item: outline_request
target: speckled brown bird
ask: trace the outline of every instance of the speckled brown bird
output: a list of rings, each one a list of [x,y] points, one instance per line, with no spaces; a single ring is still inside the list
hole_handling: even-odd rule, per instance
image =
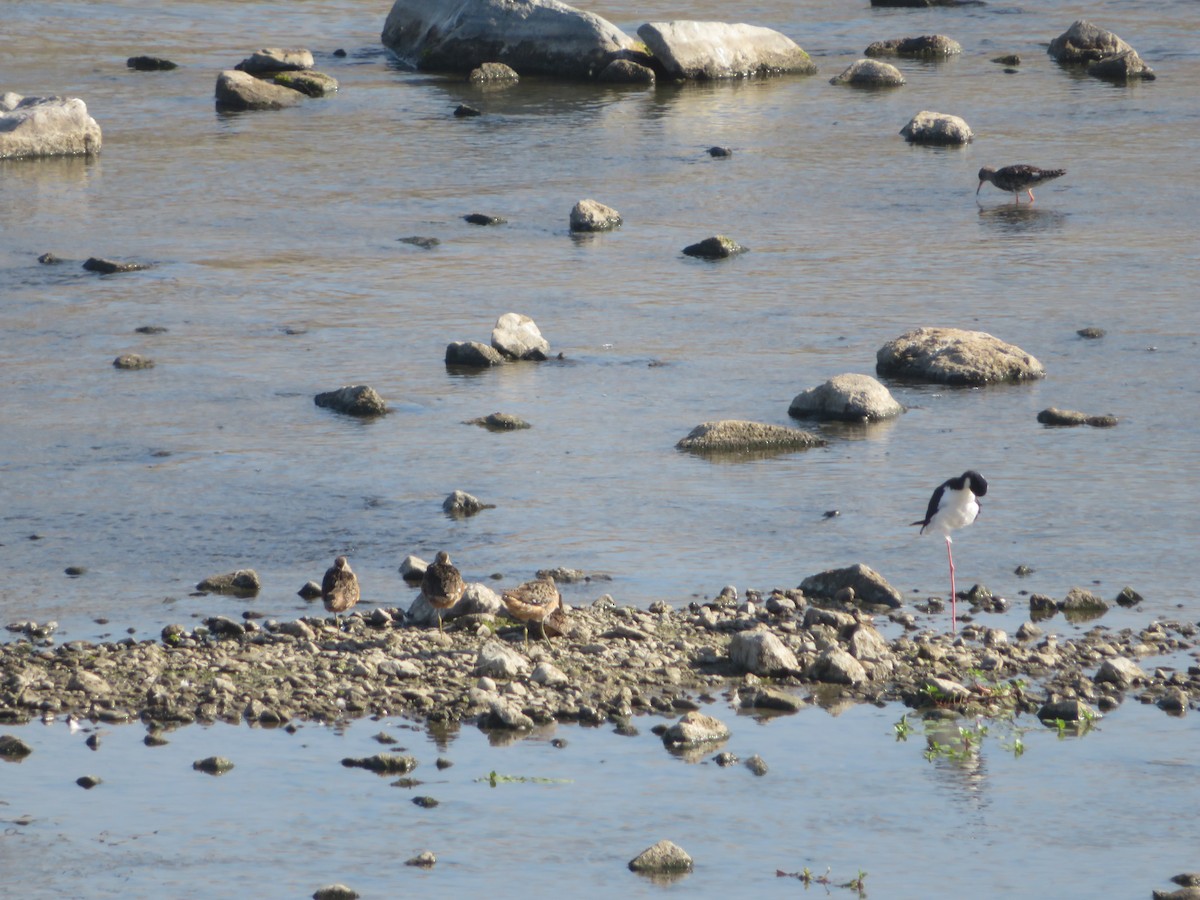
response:
[[[322,597],[325,609],[337,615],[345,612],[357,604],[360,598],[360,589],[357,577],[348,564],[346,557],[340,556],[335,559],[333,566],[326,571],[322,584]]]
[[[435,562],[427,567],[421,583],[421,591],[431,606],[437,610],[439,633],[443,630],[442,610],[449,609],[457,603],[464,593],[465,585],[458,569],[453,565],[447,552],[439,551],[435,558]]]
[[[997,169],[987,166],[982,167],[978,173],[979,183],[977,195],[985,182],[990,182],[1001,190],[1013,193],[1016,201],[1019,205],[1019,194],[1024,191],[1028,194],[1030,203],[1035,202],[1032,187],[1065,175],[1066,169],[1042,169],[1028,164],[1016,164]]]
[[[502,600],[509,614],[515,619],[523,623],[525,630],[525,645],[528,646],[528,627],[530,622],[537,622],[543,625],[542,635],[549,647],[550,643],[544,628],[544,622],[556,610],[561,609],[562,598],[552,578],[543,578],[538,580],[528,582],[503,592]]]

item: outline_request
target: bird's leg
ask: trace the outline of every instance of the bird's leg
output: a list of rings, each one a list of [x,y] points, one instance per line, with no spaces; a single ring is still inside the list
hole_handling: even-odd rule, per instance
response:
[[[1035,199],[1031,188],[1027,190],[1031,205],[1034,201]]]
[[[524,645],[527,651],[529,642],[528,635],[528,624],[527,621],[524,625]]]
[[[545,621],[541,623],[542,636],[546,643],[549,650],[553,655],[553,647],[548,636],[545,625]]]
[[[952,553],[952,541],[947,534],[946,541],[950,572],[951,590],[952,620],[952,631],[955,630],[956,622],[956,597],[955,570]]]
[[[439,633],[443,633],[443,624],[442,613],[440,609],[438,609],[438,619]]]

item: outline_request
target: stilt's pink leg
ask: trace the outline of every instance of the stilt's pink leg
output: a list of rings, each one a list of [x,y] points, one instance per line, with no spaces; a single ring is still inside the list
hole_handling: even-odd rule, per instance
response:
[[[956,599],[955,570],[952,553],[952,542],[947,534],[946,539],[950,573],[951,589],[952,621],[952,633],[956,628]]]

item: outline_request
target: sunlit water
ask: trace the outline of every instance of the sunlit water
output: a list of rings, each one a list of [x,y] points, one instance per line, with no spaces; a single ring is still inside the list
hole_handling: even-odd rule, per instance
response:
[[[1191,618],[1200,506],[1194,182],[1200,146],[1200,56],[1189,2],[1011,5],[891,12],[832,2],[739,6],[736,19],[783,30],[815,56],[819,76],[648,90],[536,82],[488,93],[395,66],[377,43],[388,4],[343,3],[7,4],[0,53],[1,90],[82,97],[105,132],[100,159],[0,163],[0,553],[0,621],[57,619],[61,639],[157,633],[164,624],[217,613],[303,614],[296,590],[345,552],[363,580],[365,606],[409,604],[396,567],[404,555],[449,549],[469,579],[525,580],[540,566],[567,565],[613,578],[565,591],[573,604],[610,592],[620,603],[685,602],[723,587],[785,588],[822,569],[864,561],[913,599],[947,591],[943,547],[910,529],[937,482],[973,466],[992,484],[980,521],[955,542],[960,583],[980,582],[1015,600],[1014,612],[986,620],[1011,631],[1025,618],[1023,590],[1060,596],[1077,584],[1111,598],[1127,583],[1147,597],[1143,609],[1106,616],[1110,627],[1139,627],[1154,617]],[[1040,383],[969,391],[893,384],[907,415],[874,429],[826,429],[828,448],[734,464],[695,459],[672,448],[698,422],[729,417],[787,424],[792,396],[841,372],[871,372],[881,344],[919,324],[984,329],[1038,356],[1049,375]],[[884,789],[861,790],[878,762],[853,756],[850,722],[868,720],[880,755],[888,725],[864,710],[812,733],[852,775],[824,805],[831,818],[855,802],[892,821],[909,867],[887,896],[963,895],[982,849],[937,808],[877,810],[880,794],[928,793],[934,770],[911,758]],[[864,854],[852,839],[807,857],[823,753],[802,752],[813,714],[762,730],[787,735],[773,761],[799,767],[793,784],[746,792],[749,821],[765,794],[790,812],[773,825],[794,856],[768,852],[756,878],[794,863],[887,869],[883,840]],[[310,46],[341,92],[285,112],[217,116],[212,100],[216,75],[260,46]],[[1059,70],[1044,45],[1080,16],[1118,32],[1160,73],[1156,82],[1119,87]],[[461,376],[441,362],[450,340],[487,340],[496,317],[509,310],[530,314],[565,360]],[[955,37],[965,54],[940,64],[900,61],[908,86],[866,93],[827,84],[873,40],[936,32]],[[1164,754],[1189,745],[1191,725],[1154,716],[1055,748],[1136,766],[1147,726]],[[1027,209],[989,186],[975,199],[977,168],[1016,162],[1069,169]],[[921,108],[963,115],[978,136],[965,150],[911,148],[896,132]],[[313,395],[353,382],[374,385],[394,408],[384,420],[362,423],[314,407]],[[730,19],[728,7],[655,8],[619,3],[591,8],[631,32],[647,19]],[[618,233],[576,240],[566,230],[570,206],[588,196],[617,208],[626,221]],[[203,576],[250,566],[265,584],[253,602],[188,595]],[[1117,429],[1043,429],[1033,417],[1048,405],[1120,416]],[[681,247],[714,233],[730,234],[752,252],[715,266],[682,257]],[[709,829],[696,809],[681,818],[740,860],[760,853],[746,829]],[[627,822],[663,807],[647,771],[629,777]],[[461,522],[441,515],[441,499],[458,487],[497,507]],[[639,850],[581,830],[562,862]],[[147,272],[100,278],[78,268],[89,255],[153,262]],[[1150,768],[1147,781],[1108,805],[1182,801]],[[532,430],[497,435],[460,423],[497,410],[524,416]],[[293,795],[314,836],[344,798],[332,792],[327,803]],[[132,73],[124,59],[149,52],[181,63],[174,73]],[[1012,780],[1040,797],[1055,781],[1022,758]],[[1008,862],[1030,852],[1017,825],[991,834]],[[110,361],[127,350],[155,358],[152,371],[118,372]],[[711,787],[746,775],[668,766]],[[504,216],[509,224],[484,230],[461,221],[471,211]],[[1014,51],[1024,60],[1014,76],[989,60]],[[441,240],[428,252],[397,240],[413,234]],[[600,756],[637,745],[595,737]],[[323,873],[305,852],[299,886]],[[464,101],[485,111],[477,120],[450,115]],[[382,836],[341,849],[383,853]],[[1080,340],[1077,328],[1106,328],[1102,341]],[[731,160],[709,159],[712,144],[732,146]],[[35,261],[49,250],[69,261],[53,268]],[[55,803],[89,804],[74,786]],[[501,859],[525,872],[515,844]],[[746,870],[716,866],[736,886]]]

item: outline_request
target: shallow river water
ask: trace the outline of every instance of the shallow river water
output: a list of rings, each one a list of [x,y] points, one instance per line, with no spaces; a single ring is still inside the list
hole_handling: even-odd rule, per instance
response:
[[[6,3],[0,46],[0,91],[81,96],[105,133],[99,159],[0,163],[0,622],[57,620],[60,639],[157,635],[163,625],[220,613],[295,616],[311,610],[294,592],[345,552],[362,579],[365,605],[408,606],[399,560],[448,548],[469,580],[523,581],[541,566],[577,567],[613,580],[565,589],[568,602],[685,603],[723,587],[786,588],[823,569],[864,561],[912,599],[947,591],[943,547],[911,530],[935,484],[972,466],[992,484],[980,520],[955,542],[960,584],[983,583],[1016,603],[986,622],[1013,631],[1025,617],[1022,590],[1060,596],[1077,584],[1111,598],[1127,583],[1147,598],[1139,610],[1110,612],[1102,625],[1138,628],[1155,618],[1194,619],[1200,485],[1195,160],[1200,153],[1200,58],[1194,2],[992,4],[951,9],[871,10],[865,2],[752,3],[733,18],[786,32],[815,57],[818,76],[684,87],[604,88],[537,81],[490,93],[397,66],[378,44],[387,3],[323,2]],[[760,727],[738,718],[731,747],[767,758],[771,775],[680,764],[644,738],[565,728],[567,750],[535,738],[498,751],[464,728],[435,811],[410,806],[405,792],[335,765],[377,730],[365,721],[336,736],[313,725],[292,736],[221,727],[180,731],[167,748],[142,749],[139,729],[114,729],[94,758],[61,726],[15,728],[39,749],[24,765],[0,767],[0,819],[31,813],[40,824],[0,840],[3,875],[36,863],[47,894],[199,895],[208,860],[228,858],[230,879],[284,878],[289,897],[338,877],[381,897],[413,878],[431,897],[485,889],[660,892],[626,874],[623,863],[658,837],[673,836],[699,860],[683,891],[802,891],[774,870],[867,871],[874,896],[1140,896],[1195,861],[1194,722],[1123,707],[1082,740],[1039,736],[1021,758],[986,744],[982,777],[921,759],[920,747],[891,741],[898,709],[803,713]],[[697,423],[727,417],[785,424],[792,396],[841,372],[871,372],[880,345],[920,324],[983,329],[1038,356],[1049,374],[1038,384],[967,390],[891,385],[910,412],[886,426],[826,429],[825,449],[732,463],[691,458],[673,447]],[[279,113],[216,115],[214,78],[261,46],[309,46],[341,90]],[[1158,81],[1119,87],[1058,69],[1044,45],[1080,17],[1119,33],[1159,72]],[[531,315],[563,360],[462,375],[442,365],[448,341],[487,340],[496,318],[508,310]],[[827,83],[876,39],[939,32],[959,40],[964,55],[940,64],[899,61],[907,86],[865,93]],[[976,170],[1018,162],[1069,169],[1027,208],[989,186],[976,198]],[[966,149],[911,148],[896,132],[922,108],[963,115],[977,135]],[[725,4],[651,7],[621,1],[586,7],[631,32],[644,20],[732,18]],[[314,394],[356,382],[375,386],[394,411],[362,423],[314,407]],[[203,576],[252,566],[265,584],[254,601],[189,596]],[[567,213],[585,196],[618,208],[626,224],[608,236],[572,238]],[[1034,418],[1047,405],[1119,416],[1115,429],[1044,429]],[[681,247],[721,232],[752,250],[717,266],[684,258]],[[216,781],[172,769],[212,744],[240,766]],[[440,501],[457,487],[496,506],[469,520],[444,517]],[[154,263],[146,272],[99,278],[78,267],[90,255]],[[531,430],[497,435],[461,423],[498,410],[523,416]],[[472,780],[492,768],[572,782],[483,788]],[[394,865],[427,844],[446,860],[428,875]],[[178,61],[176,72],[133,73],[124,59],[144,53]],[[114,767],[102,788],[86,794],[72,783],[93,761]],[[154,358],[152,371],[117,372],[111,360],[129,350]],[[508,225],[480,229],[461,220],[472,211],[504,216]],[[1015,75],[990,60],[1009,52],[1023,57]],[[415,234],[440,239],[431,251],[398,240]],[[483,117],[454,119],[459,102],[480,107]],[[1098,342],[1075,335],[1085,325],[1108,331]],[[732,146],[731,159],[710,159],[709,145]],[[68,263],[38,265],[47,250]]]

